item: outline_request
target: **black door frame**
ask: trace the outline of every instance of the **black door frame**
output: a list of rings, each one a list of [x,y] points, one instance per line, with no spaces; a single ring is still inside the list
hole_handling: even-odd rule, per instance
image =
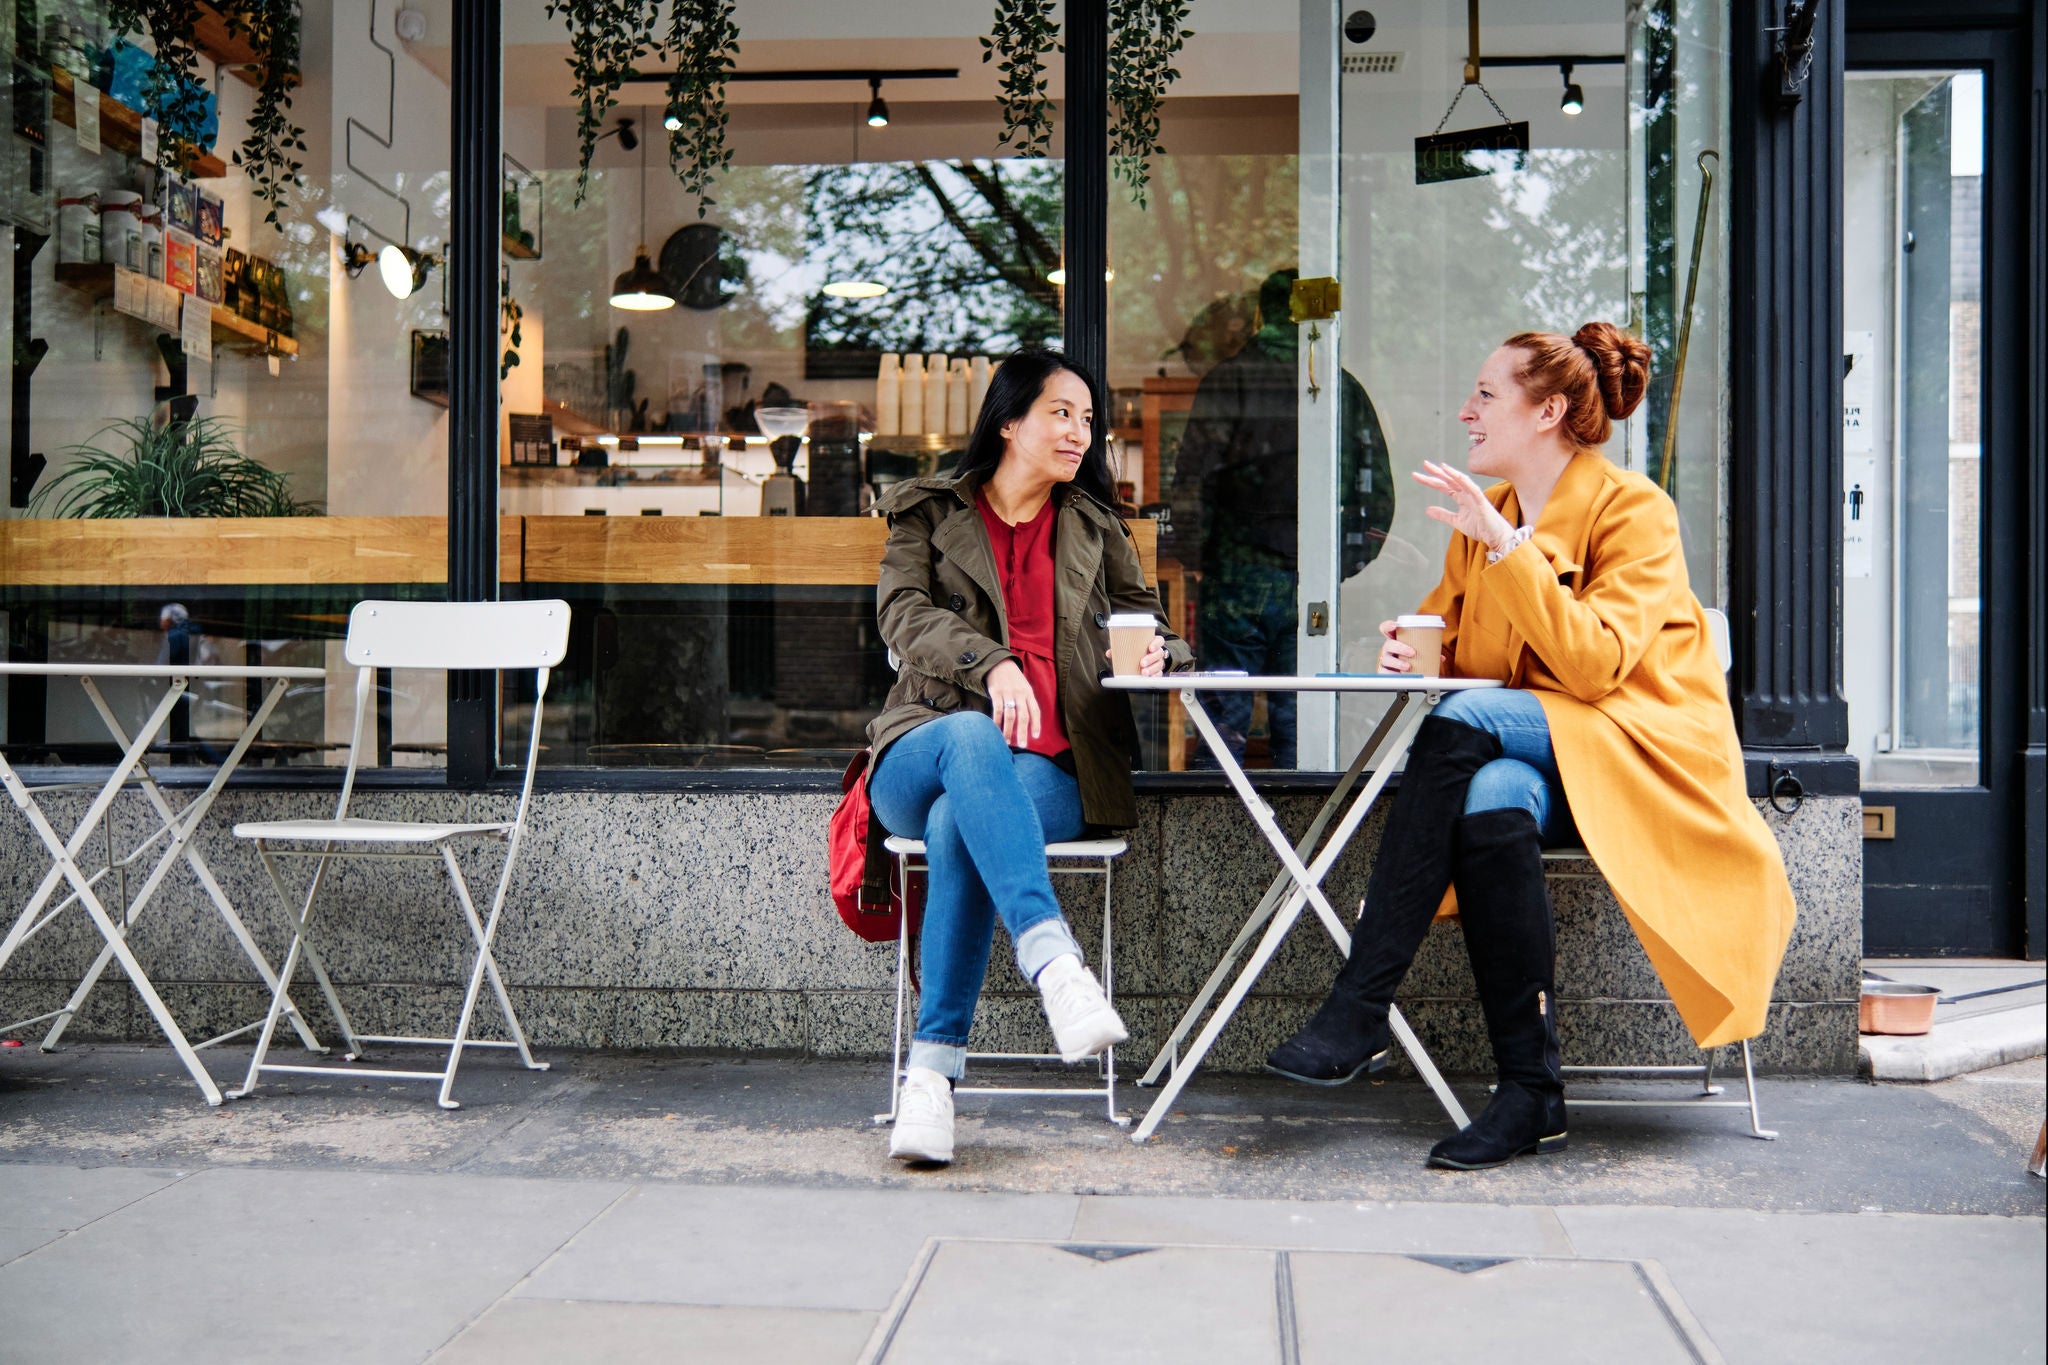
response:
[[[2041,940],[2029,931],[2025,871],[2024,772],[2028,702],[2024,663],[2029,652],[2027,567],[2029,557],[2024,495],[2039,475],[2029,468],[2030,364],[2028,284],[2039,268],[2030,251],[2028,211],[2035,73],[2024,26],[1986,23],[1981,15],[1904,14],[1898,5],[1873,13],[1861,6],[1850,14],[1846,64],[1851,70],[1980,69],[1986,73],[1982,376],[1986,401],[1982,406],[1980,779],[1978,787],[1947,791],[1865,789],[1865,803],[1894,807],[1901,838],[1865,842],[1865,953],[1873,955],[2039,956]]]

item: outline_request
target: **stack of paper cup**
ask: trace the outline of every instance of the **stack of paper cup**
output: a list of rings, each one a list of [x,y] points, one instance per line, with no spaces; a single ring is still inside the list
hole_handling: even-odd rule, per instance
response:
[[[874,434],[881,436],[898,435],[900,419],[900,360],[896,353],[884,353],[881,357],[877,380],[875,399],[875,421]]]

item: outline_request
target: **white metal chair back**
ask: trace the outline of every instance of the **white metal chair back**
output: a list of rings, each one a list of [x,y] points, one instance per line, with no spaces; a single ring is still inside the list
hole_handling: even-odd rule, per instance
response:
[[[343,651],[345,660],[358,668],[355,711],[348,764],[335,818],[345,818],[361,758],[366,724],[378,669],[479,670],[535,670],[535,704],[516,826],[522,827],[537,762],[542,710],[551,668],[566,656],[571,609],[558,598],[533,601],[463,603],[363,600],[351,612]]]
[[[1724,675],[1732,665],[1732,654],[1730,625],[1726,614],[1717,608],[1703,607],[1717,659]]]

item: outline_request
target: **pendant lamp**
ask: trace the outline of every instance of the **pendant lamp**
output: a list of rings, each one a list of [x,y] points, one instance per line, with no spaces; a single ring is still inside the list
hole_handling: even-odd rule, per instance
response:
[[[676,300],[666,280],[652,265],[646,242],[646,153],[644,139],[640,148],[640,202],[641,236],[632,268],[616,276],[609,301],[612,307],[630,311],[658,311],[675,307]]]

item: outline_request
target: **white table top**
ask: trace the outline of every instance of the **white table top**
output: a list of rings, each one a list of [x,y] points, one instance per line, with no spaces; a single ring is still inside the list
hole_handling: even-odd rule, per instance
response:
[[[1428,677],[1408,674],[1310,675],[1273,676],[1187,672],[1154,677],[1114,676],[1102,680],[1105,687],[1115,690],[1169,692],[1185,690],[1219,691],[1370,693],[1437,692],[1497,688],[1505,685],[1496,679]]]
[[[48,663],[0,661],[0,675],[60,677],[127,678],[167,680],[177,678],[217,681],[238,680],[323,680],[328,675],[324,669],[314,667],[184,664],[132,664],[87,661]]]

